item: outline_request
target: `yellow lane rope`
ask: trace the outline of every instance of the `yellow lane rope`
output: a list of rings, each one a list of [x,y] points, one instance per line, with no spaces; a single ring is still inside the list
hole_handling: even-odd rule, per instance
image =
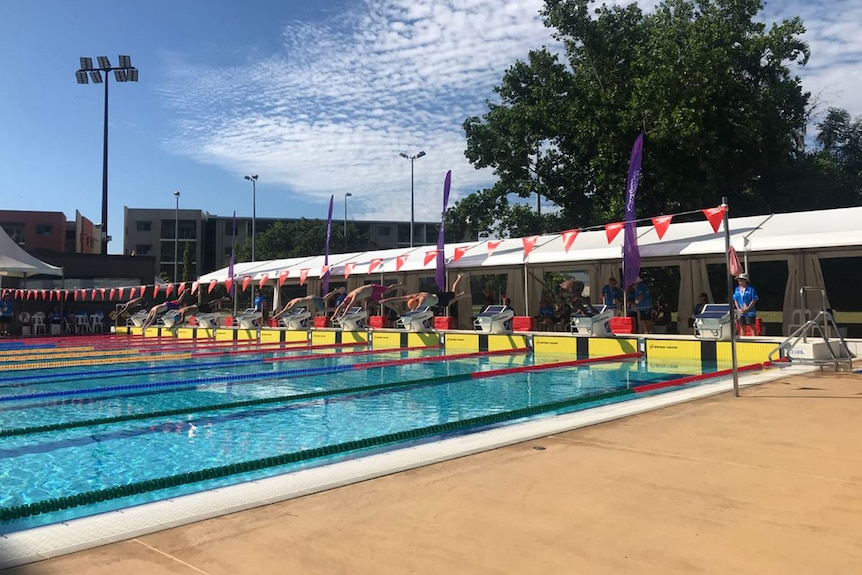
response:
[[[5,371],[49,368],[87,366],[140,362],[148,362],[171,361],[189,359],[193,358],[191,353],[184,353],[182,354],[175,354],[152,356],[137,355],[133,357],[117,357],[91,360],[87,359],[68,361],[42,362],[38,363],[5,364],[0,366],[0,371]]]

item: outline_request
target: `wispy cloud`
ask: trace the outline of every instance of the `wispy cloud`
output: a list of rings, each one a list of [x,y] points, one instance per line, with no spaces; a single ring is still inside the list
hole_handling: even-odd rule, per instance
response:
[[[337,16],[313,22],[287,22],[282,35],[282,50],[241,67],[221,68],[172,61],[171,81],[161,93],[179,114],[178,130],[169,146],[202,162],[245,174],[252,170],[312,200],[352,192],[352,212],[363,218],[409,218],[410,165],[397,153],[426,151],[427,156],[415,161],[416,218],[422,220],[437,220],[444,173],[452,168],[454,200],[491,182],[492,174],[474,170],[464,158],[463,120],[470,115],[482,114],[505,69],[532,49],[555,43],[539,18],[542,0],[363,0]],[[808,27],[806,38],[814,52],[809,66],[800,70],[806,89],[820,95],[825,104],[845,107],[855,116],[862,113],[862,39],[856,23],[862,22],[862,5],[856,0],[794,1],[769,3],[763,17],[770,22],[800,14]],[[639,2],[646,10],[654,8],[656,0]]]

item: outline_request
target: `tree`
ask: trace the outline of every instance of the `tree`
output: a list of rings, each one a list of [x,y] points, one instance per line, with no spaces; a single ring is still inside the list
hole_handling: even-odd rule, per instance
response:
[[[326,221],[322,220],[298,219],[277,221],[266,230],[256,235],[256,259],[265,260],[318,255],[324,253],[326,244]],[[351,249],[361,250],[372,249],[374,244],[370,241],[368,231],[361,231],[351,222],[348,227]],[[329,253],[335,253],[334,247],[344,246],[343,235],[343,226],[332,224]],[[251,260],[251,241],[237,245],[236,262],[242,262]]]
[[[798,17],[769,28],[754,19],[762,8],[760,0],[664,0],[652,14],[644,14],[637,5],[591,8],[589,0],[546,0],[543,16],[565,48],[565,63],[545,49],[531,51],[526,62],[517,62],[505,73],[501,84],[495,88],[500,103],[489,102],[487,114],[465,120],[466,156],[476,168],[491,167],[499,180],[487,193],[492,197],[523,196],[536,189],[562,209],[557,221],[564,227],[600,224],[621,218],[629,153],[638,132],[646,135],[643,178],[637,204],[643,214],[670,213],[715,205],[726,195],[734,206],[734,213],[759,212],[787,205],[770,193],[778,176],[800,157],[809,94],[802,90],[800,78],[790,75],[789,64],[806,64],[810,52],[798,36],[805,31]],[[532,224],[541,228],[548,222],[543,216]]]
[[[187,282],[192,275],[193,269],[193,253],[191,245],[191,242],[186,241],[184,246],[183,257],[182,282]]]

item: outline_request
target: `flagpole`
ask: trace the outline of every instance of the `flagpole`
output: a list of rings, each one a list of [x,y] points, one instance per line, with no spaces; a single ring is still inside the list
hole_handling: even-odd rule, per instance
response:
[[[729,306],[730,322],[731,322],[730,331],[733,388],[735,397],[739,397],[738,367],[736,347],[736,341],[737,337],[736,330],[736,316],[733,298],[733,279],[730,273],[730,242],[729,219],[729,211],[727,203],[727,198],[723,197],[721,206],[724,210],[723,219],[725,234],[725,244],[727,279],[727,293]]]

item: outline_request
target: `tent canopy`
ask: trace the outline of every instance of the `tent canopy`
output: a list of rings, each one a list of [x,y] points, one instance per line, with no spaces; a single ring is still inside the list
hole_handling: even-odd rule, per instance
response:
[[[37,275],[63,276],[63,269],[46,263],[36,258],[25,251],[4,231],[0,235],[0,275],[12,277],[27,277]]]

